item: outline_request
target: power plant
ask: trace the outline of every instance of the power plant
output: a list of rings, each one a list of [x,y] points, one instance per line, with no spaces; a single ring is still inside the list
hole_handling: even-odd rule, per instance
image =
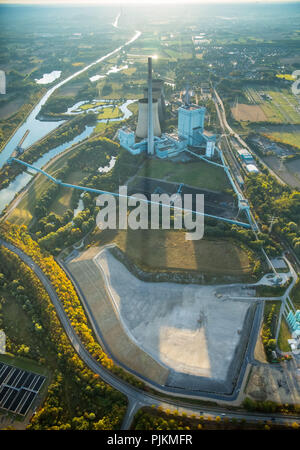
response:
[[[163,80],[157,79],[152,80],[152,58],[148,57],[148,84],[144,91],[144,98],[139,101],[138,119],[136,131],[135,133],[127,127],[123,127],[119,130],[118,135],[121,146],[129,151],[133,154],[139,154],[144,151],[149,155],[164,159],[176,156],[190,147],[195,148],[203,148],[205,151],[205,158],[211,158],[214,156],[216,140],[216,136],[205,131],[204,127],[206,108],[191,104],[188,88],[184,99],[184,103],[178,110],[178,129],[177,133],[162,133],[161,129],[166,117],[166,110],[164,93],[163,88]],[[136,138],[143,139],[136,143]]]
[[[152,125],[148,125],[149,109],[149,105],[151,105],[151,102],[147,101],[149,100],[145,98],[140,100],[139,99],[138,107],[139,105],[138,120],[136,131],[136,137],[141,138],[148,138],[148,128],[153,128],[153,134],[156,136],[161,136],[161,132],[159,116],[158,109],[158,102],[157,98],[152,101],[152,118],[150,118]]]

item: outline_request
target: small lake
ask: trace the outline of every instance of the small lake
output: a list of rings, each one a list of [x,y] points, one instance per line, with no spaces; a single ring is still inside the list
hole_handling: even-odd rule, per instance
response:
[[[51,73],[47,73],[43,74],[43,77],[39,79],[35,79],[36,83],[39,84],[47,84],[51,83],[57,79],[60,78],[62,72],[60,71],[52,71]]]
[[[57,128],[59,124],[63,123],[63,121],[41,121],[36,119],[41,109],[53,92],[74,78],[88,70],[106,59],[119,52],[121,49],[130,44],[140,37],[141,32],[137,31],[132,38],[122,45],[88,65],[51,87],[40,100],[23,123],[14,134],[0,153],[0,168],[4,165],[9,157],[13,152],[16,147],[27,130],[30,131],[23,143],[22,147],[25,149],[42,138],[47,134]]]

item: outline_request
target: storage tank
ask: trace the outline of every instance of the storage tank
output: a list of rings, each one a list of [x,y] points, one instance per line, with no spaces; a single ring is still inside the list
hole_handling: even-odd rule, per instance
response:
[[[136,137],[141,138],[148,138],[148,99],[142,99],[138,101],[139,108],[138,121],[136,131]],[[152,106],[153,118],[153,122],[154,136],[161,136],[161,130],[159,121],[158,108],[158,101],[153,98]]]

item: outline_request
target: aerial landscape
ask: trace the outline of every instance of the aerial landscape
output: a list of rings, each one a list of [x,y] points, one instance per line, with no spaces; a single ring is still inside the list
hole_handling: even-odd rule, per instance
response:
[[[202,431],[300,431],[300,5],[298,1],[256,2],[157,1],[148,2],[66,1],[6,1],[0,3],[0,430],[75,430],[104,432],[103,443],[146,447],[143,431],[152,429],[152,446],[162,445],[156,433],[164,433],[164,444],[194,445]]]

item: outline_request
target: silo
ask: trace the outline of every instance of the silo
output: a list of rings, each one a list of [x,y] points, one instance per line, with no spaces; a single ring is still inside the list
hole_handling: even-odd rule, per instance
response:
[[[136,131],[136,136],[139,138],[148,138],[148,99],[141,99],[138,104],[139,108],[138,121]],[[153,121],[154,136],[161,136],[161,130],[159,121],[158,108],[158,101],[154,99],[152,103]]]
[[[158,110],[160,125],[161,123],[161,126],[165,119],[163,110],[162,101],[161,90],[158,88],[153,88],[152,91],[152,96],[153,100],[157,100],[158,104]],[[148,97],[148,88],[144,88],[144,98],[147,99]]]

